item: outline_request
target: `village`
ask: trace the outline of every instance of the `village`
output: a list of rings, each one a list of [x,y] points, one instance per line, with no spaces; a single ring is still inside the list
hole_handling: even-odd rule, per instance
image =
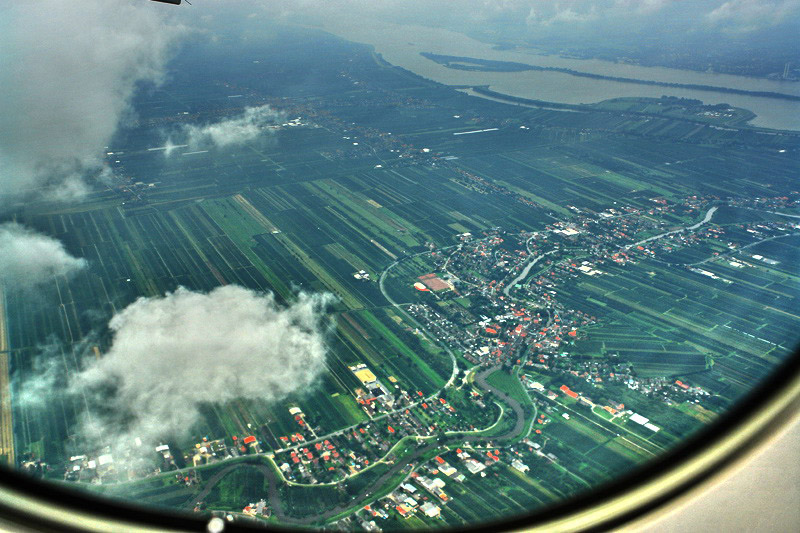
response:
[[[322,432],[317,422],[296,405],[287,410],[296,425],[294,433],[276,436],[279,448],[259,441],[255,435],[204,438],[189,449],[176,452],[162,442],[143,458],[140,441],[127,450],[105,448],[95,453],[72,456],[64,470],[64,480],[103,484],[147,477],[174,470],[176,482],[189,486],[199,482],[195,468],[246,455],[265,455],[275,463],[284,482],[304,485],[339,484],[379,464],[393,465],[408,449],[441,436],[461,432],[477,432],[498,422],[503,408],[469,383],[479,368],[499,367],[516,374],[538,412],[523,439],[509,447],[493,447],[491,441],[447,451],[409,470],[406,480],[395,490],[345,519],[367,529],[379,529],[379,521],[394,515],[404,519],[417,514],[436,519],[450,500],[447,484],[463,482],[466,476],[485,477],[495,464],[504,463],[524,476],[536,458],[555,463],[559,457],[543,449],[547,442],[546,427],[555,415],[569,421],[571,414],[559,406],[580,405],[594,415],[610,421],[628,421],[654,434],[662,430],[646,413],[627,408],[622,394],[644,394],[667,405],[701,401],[710,395],[703,387],[682,380],[638,376],[634,366],[611,358],[575,358],[570,355],[575,342],[588,337],[601,319],[560,295],[563,288],[584,278],[604,277],[610,265],[632,265],[646,258],[676,267],[674,252],[714,243],[709,259],[725,259],[732,268],[747,268],[754,264],[778,264],[771,258],[745,251],[748,246],[727,238],[725,227],[700,223],[683,229],[676,224],[680,217],[697,218],[705,213],[707,222],[722,203],[719,199],[692,197],[677,205],[655,197],[649,210],[620,206],[596,214],[569,207],[576,215],[568,221],[555,221],[539,232],[516,232],[495,228],[481,235],[459,234],[455,245],[426,252],[433,271],[419,275],[412,286],[423,298],[404,309],[440,343],[459,353],[467,367],[459,366],[459,379],[435,395],[401,389],[394,377],[381,378],[364,362],[348,367],[360,384],[354,398],[367,417],[365,422],[330,433]],[[737,225],[737,232],[761,240],[796,231],[800,226],[794,221],[780,222],[747,222]],[[781,209],[786,201],[761,199],[755,202],[728,201],[744,209]],[[243,503],[243,515],[268,517],[272,511],[263,500]],[[704,276],[704,259],[680,266]],[[22,466],[30,470],[50,467],[32,461]]]
[[[416,290],[432,294],[427,302],[409,305],[407,310],[443,343],[461,352],[470,363],[484,366],[501,363],[521,364],[522,355],[528,355],[526,365],[547,369],[563,367],[558,360],[569,359],[567,345],[586,336],[586,331],[599,322],[597,318],[561,301],[559,290],[585,277],[603,276],[606,264],[624,265],[646,259],[654,260],[727,283],[731,282],[701,268],[704,263],[740,252],[739,257],[726,260],[731,267],[744,268],[756,263],[778,265],[777,261],[758,254],[743,252],[753,244],[742,246],[734,240],[726,240],[725,228],[699,223],[687,228],[675,228],[676,213],[684,216],[713,215],[720,199],[692,197],[675,206],[660,198],[652,198],[653,207],[646,210],[629,207],[612,208],[597,214],[582,213],[577,208],[571,207],[579,215],[568,222],[556,222],[539,232],[510,232],[497,228],[480,237],[467,233],[458,236],[460,244],[445,250],[431,250],[429,257],[437,272],[420,276],[414,284]],[[788,221],[739,224],[737,230],[758,242],[796,232],[800,224]],[[582,370],[592,374],[604,373],[607,378],[628,379],[631,387],[651,391],[653,383],[637,383],[623,370],[590,364]],[[708,247],[709,257],[690,263],[680,263],[669,258],[672,254],[693,247]],[[759,199],[758,205],[785,205],[786,201]],[[651,235],[637,241],[634,236]],[[730,201],[738,206],[742,201]]]

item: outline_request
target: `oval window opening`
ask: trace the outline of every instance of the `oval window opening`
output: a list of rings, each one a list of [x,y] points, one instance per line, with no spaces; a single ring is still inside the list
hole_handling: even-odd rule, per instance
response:
[[[571,2],[370,2],[200,3],[89,0],[78,9],[49,0],[10,7],[0,24],[0,48],[7,50],[0,132],[0,385],[0,508],[8,522],[37,528],[233,530],[254,527],[366,530],[516,528],[568,531],[609,529],[651,512],[720,473],[796,414],[798,393],[800,171],[800,50],[795,36],[800,10],[793,2]]]

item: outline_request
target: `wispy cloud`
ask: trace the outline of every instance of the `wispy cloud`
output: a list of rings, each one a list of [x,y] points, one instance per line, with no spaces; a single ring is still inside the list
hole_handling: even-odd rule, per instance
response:
[[[728,31],[747,32],[759,30],[781,24],[790,18],[800,16],[800,0],[729,0],[708,12],[705,18],[709,22],[717,26],[721,26]]]
[[[0,106],[0,201],[42,194],[68,199],[85,193],[87,179],[99,172],[102,153],[121,121],[130,111],[130,100],[139,82],[157,83],[162,79],[170,48],[180,30],[166,21],[163,9],[158,9],[154,3],[130,0],[113,1],[85,0],[79,3],[54,0],[10,2],[4,8],[0,25],[0,85],[3,89]]]
[[[283,114],[266,105],[255,107],[246,107],[241,115],[214,123],[184,126],[178,134],[169,138],[165,154],[169,155],[173,150],[169,148],[177,142],[186,144],[190,149],[211,148],[224,148],[243,144],[257,139],[270,133],[268,128],[282,122],[286,118]]]
[[[589,5],[582,8],[578,8],[570,3],[565,5],[560,3],[554,3],[543,10],[537,7],[531,7],[525,22],[530,26],[540,25],[545,26],[564,24],[578,24],[596,20],[599,16],[595,5]]]
[[[68,253],[61,242],[51,237],[36,232],[17,223],[0,223],[0,284],[15,288],[31,287],[57,277],[70,275],[86,267],[87,263],[85,259],[75,257]]]

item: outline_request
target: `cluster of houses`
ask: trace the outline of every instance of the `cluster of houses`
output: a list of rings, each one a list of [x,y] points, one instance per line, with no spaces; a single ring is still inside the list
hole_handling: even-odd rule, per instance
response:
[[[465,393],[458,396],[458,408],[445,397],[425,397],[421,391],[410,394],[406,391],[400,391],[398,397],[404,405],[390,414],[326,436],[308,440],[299,440],[290,444],[287,439],[285,448],[276,450],[273,457],[286,479],[306,483],[318,483],[340,481],[369,467],[381,459],[388,460],[387,453],[402,438],[408,436],[423,438],[432,436],[441,431],[473,430],[477,419],[470,416],[462,416],[463,406],[474,406],[475,410],[483,406],[480,393],[473,395]],[[366,382],[373,382],[373,375],[359,365],[356,371]],[[480,420],[488,424],[493,415],[490,411],[484,416],[479,416]]]
[[[396,512],[399,517],[407,518],[421,512],[427,518],[440,518],[442,508],[452,500],[446,489],[448,483],[464,483],[468,476],[486,477],[487,468],[500,463],[502,458],[512,468],[523,474],[528,473],[531,468],[520,459],[522,454],[513,450],[488,449],[484,450],[475,449],[469,450],[459,448],[448,454],[455,461],[456,467],[440,455],[421,465],[395,490],[380,501],[365,508],[371,512],[372,516],[388,516],[385,512],[381,515],[377,510],[382,509]]]
[[[167,444],[161,444],[155,447],[152,453],[143,452],[145,446],[138,437],[133,446],[126,449],[121,448],[113,451],[109,446],[104,447],[94,453],[71,456],[66,462],[64,472],[64,481],[70,481],[96,483],[111,483],[136,479],[150,475],[177,469],[175,459],[170,448]]]

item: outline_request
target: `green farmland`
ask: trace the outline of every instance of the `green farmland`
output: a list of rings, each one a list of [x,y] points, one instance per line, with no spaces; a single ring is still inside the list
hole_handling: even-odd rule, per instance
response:
[[[314,384],[273,402],[252,396],[224,402],[210,396],[200,407],[202,419],[182,435],[167,435],[182,473],[198,475],[195,485],[171,471],[122,483],[91,486],[103,494],[189,511],[202,499],[205,510],[236,512],[262,497],[269,502],[272,523],[317,526],[345,518],[384,498],[438,454],[464,472],[454,450],[464,445],[489,464],[485,472],[445,486],[451,500],[435,519],[418,512],[405,520],[390,506],[386,529],[462,526],[534,509],[598,486],[652,458],[705,427],[773,371],[794,350],[800,325],[800,233],[777,209],[795,210],[800,135],[795,132],[761,132],[744,124],[749,112],[741,110],[720,129],[636,99],[612,101],[576,112],[522,107],[473,97],[379,61],[370,49],[312,29],[280,29],[281,43],[252,43],[246,54],[231,57],[227,43],[183,52],[173,61],[174,73],[161,87],[135,96],[136,121],[113,139],[114,171],[127,181],[98,188],[77,204],[35,202],[19,207],[8,217],[60,240],[71,253],[89,264],[73,278],[59,277],[33,295],[23,290],[5,289],[15,455],[40,459],[53,466],[47,476],[60,481],[71,457],[86,453],[74,431],[85,410],[80,395],[57,395],[44,406],[22,401],[21,387],[52,371],[65,384],[113,344],[109,320],[139,298],[163,295],[182,287],[203,293],[228,284],[274,294],[280,304],[292,303],[301,292],[333,295],[325,316],[325,367]],[[167,157],[157,150],[176,121],[208,123],[257,105],[271,105],[286,117],[302,117],[302,127],[277,127],[255,142]],[[191,467],[196,442],[221,439],[234,450],[246,434],[258,438],[259,454]],[[519,246],[508,250],[502,242],[473,265],[452,265],[442,258],[500,235],[525,235]],[[495,283],[512,280],[536,253],[527,247],[534,232],[561,247],[504,294]],[[542,316],[528,336],[489,332],[518,320],[511,313],[516,294],[538,296],[518,303]],[[608,230],[591,243],[552,233],[571,224]],[[512,398],[499,401],[468,378],[471,368],[496,369],[486,381]],[[526,474],[484,455],[490,444],[531,467]],[[364,364],[387,391],[373,394],[350,367]],[[548,346],[530,340],[569,320],[577,324]],[[381,412],[368,410],[369,394],[407,398]],[[414,283],[432,273],[460,284],[429,289]],[[565,384],[596,404],[593,408],[557,391]],[[597,257],[598,275],[577,272],[585,257]],[[637,222],[606,229],[626,216],[625,209],[635,210]],[[630,420],[633,411],[649,418],[657,431]],[[532,392],[518,377],[543,385],[543,392]],[[677,379],[691,385],[693,396],[675,389]],[[710,205],[720,208],[709,221],[700,222]],[[520,260],[513,272],[506,271],[509,256]],[[331,51],[325,62],[316,53],[321,47]],[[493,358],[508,349],[508,361]],[[315,458],[302,459],[306,445]],[[455,136],[473,128],[486,132]]]

